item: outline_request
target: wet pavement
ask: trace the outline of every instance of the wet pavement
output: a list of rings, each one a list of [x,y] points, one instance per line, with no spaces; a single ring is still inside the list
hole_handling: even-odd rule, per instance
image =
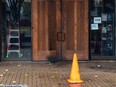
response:
[[[22,61],[4,61],[0,63],[0,85],[27,85],[27,87],[69,87],[69,85],[67,81],[67,78],[68,80],[70,76],[71,64],[72,64],[71,61],[66,61],[54,63],[46,62],[40,62]],[[116,87],[116,61],[112,61],[108,60],[110,61],[79,61],[79,65],[81,78],[84,82],[81,87]]]

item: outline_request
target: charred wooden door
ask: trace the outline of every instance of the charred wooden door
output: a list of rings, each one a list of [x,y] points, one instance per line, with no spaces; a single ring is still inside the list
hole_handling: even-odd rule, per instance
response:
[[[83,60],[88,58],[88,19],[87,21],[88,13],[88,0],[45,0],[33,0],[32,5],[32,16],[33,34],[33,56],[33,60],[71,60],[75,49],[79,56],[79,58]]]

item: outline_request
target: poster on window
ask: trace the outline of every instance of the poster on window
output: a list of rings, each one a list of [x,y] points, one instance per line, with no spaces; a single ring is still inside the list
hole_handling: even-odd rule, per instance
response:
[[[94,23],[98,23],[97,24],[101,23],[101,17],[94,17]]]
[[[103,14],[101,15],[102,17],[102,21],[107,21],[107,14]]]
[[[91,24],[91,30],[98,30],[98,24]]]

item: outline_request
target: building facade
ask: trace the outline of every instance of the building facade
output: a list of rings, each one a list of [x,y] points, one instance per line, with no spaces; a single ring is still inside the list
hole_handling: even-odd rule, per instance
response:
[[[0,35],[1,35],[1,39],[2,43],[0,44],[1,46],[1,60],[31,60],[35,61],[46,60],[54,61],[61,60],[72,60],[73,56],[73,54],[75,51],[78,55],[79,60],[83,60],[96,59],[102,59],[106,58],[109,59],[113,58],[115,59],[115,27],[115,0],[31,0],[24,0],[24,1],[21,8],[20,9],[20,19],[19,23],[20,37],[19,36],[20,41],[20,45],[17,46],[11,46],[12,50],[16,49],[20,50],[20,55],[20,56],[17,54],[19,51],[11,52],[8,53],[9,49],[8,50],[9,44],[8,45],[9,35],[10,37],[9,32],[10,29],[8,24],[9,24],[8,14],[10,13],[10,10],[5,7],[8,6],[6,2],[2,1],[0,6],[1,6],[2,17],[0,22],[2,27]],[[11,40],[12,43],[16,43],[16,40]],[[20,49],[18,47],[20,46]]]

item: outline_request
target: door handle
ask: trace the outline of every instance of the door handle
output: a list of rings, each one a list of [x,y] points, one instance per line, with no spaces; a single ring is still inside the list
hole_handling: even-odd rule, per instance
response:
[[[58,32],[57,35],[57,41],[65,41],[65,33],[63,32]]]

